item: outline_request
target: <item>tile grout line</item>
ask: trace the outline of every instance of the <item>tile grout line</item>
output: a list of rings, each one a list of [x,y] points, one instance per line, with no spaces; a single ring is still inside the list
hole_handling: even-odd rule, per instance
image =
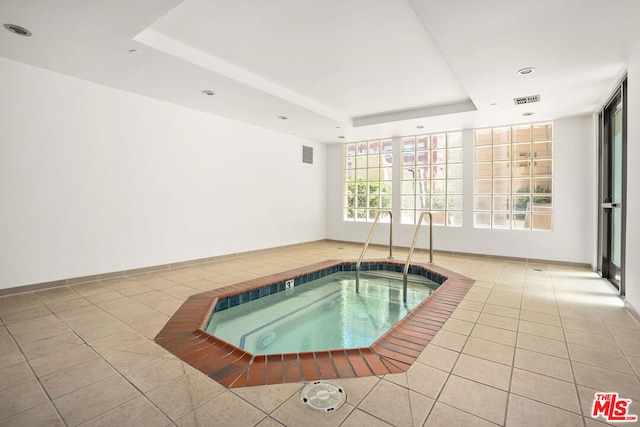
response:
[[[108,365],[123,379],[128,383],[137,391],[153,406],[157,409],[175,425],[176,425],[172,418],[147,397],[145,393],[129,380],[123,373],[107,360],[91,345],[82,337],[65,321],[59,317],[57,313],[52,312],[53,315],[59,320],[93,352],[96,356]],[[80,297],[86,300],[91,305],[97,308],[135,332],[139,334],[143,337],[148,340],[148,338],[104,309],[96,304],[90,301],[73,289]],[[138,397],[138,396],[132,398],[89,419],[82,422],[87,422],[107,413],[112,410],[130,402]],[[67,395],[88,386],[99,383],[102,379],[90,384],[85,385],[77,389],[63,395],[58,397],[61,397]],[[53,400],[50,398],[51,403],[57,408]],[[46,304],[40,300],[39,296],[35,295],[41,303]],[[104,337],[107,337],[116,334],[109,334]],[[128,299],[130,297],[123,296]],[[150,339],[149,341],[153,343]]]
[[[11,338],[23,357],[25,362],[29,368],[35,379],[46,396],[49,402],[56,412],[59,418],[63,423],[64,425],[68,427],[68,423],[67,422],[58,409],[57,405],[55,405],[51,396],[44,386],[39,376],[37,375],[30,362],[19,343],[18,343],[13,334],[7,326],[3,319],[0,318],[0,323],[7,331],[7,333]],[[38,406],[40,406],[36,405],[16,414],[15,414],[3,420],[8,420],[28,411]]]

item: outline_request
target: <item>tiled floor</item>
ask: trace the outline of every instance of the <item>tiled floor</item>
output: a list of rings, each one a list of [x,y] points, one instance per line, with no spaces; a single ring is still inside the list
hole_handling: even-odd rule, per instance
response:
[[[359,255],[360,246],[326,241],[287,249],[265,252],[177,269],[0,298],[0,426],[88,425],[149,426],[235,425],[286,426],[306,425],[349,426],[419,425],[434,426],[604,426],[602,416],[595,421],[590,415],[595,392],[616,392],[632,401],[629,412],[640,415],[640,328],[608,284],[588,270],[565,266],[435,254],[436,264],[477,280],[459,306],[406,373],[337,380],[347,393],[347,404],[333,413],[315,413],[301,404],[299,394],[304,384],[296,383],[226,389],[155,344],[152,339],[189,295],[329,259],[354,259]],[[386,248],[369,248],[368,257],[385,257]],[[403,259],[407,252],[397,250],[395,259]]]

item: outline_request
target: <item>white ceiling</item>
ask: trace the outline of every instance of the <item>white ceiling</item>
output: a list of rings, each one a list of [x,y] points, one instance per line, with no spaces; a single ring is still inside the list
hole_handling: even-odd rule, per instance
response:
[[[446,130],[552,119],[594,113],[624,72],[628,56],[640,43],[640,0],[368,0],[121,0],[99,1],[73,0],[0,0],[0,24],[13,23],[31,30],[32,37],[20,37],[0,28],[0,56],[142,95],[321,142],[332,143]],[[540,94],[541,103],[515,106],[512,98]],[[523,77],[515,71],[532,65],[538,71]],[[216,96],[203,96],[202,90],[213,90]],[[521,116],[525,112],[534,112],[532,117]]]

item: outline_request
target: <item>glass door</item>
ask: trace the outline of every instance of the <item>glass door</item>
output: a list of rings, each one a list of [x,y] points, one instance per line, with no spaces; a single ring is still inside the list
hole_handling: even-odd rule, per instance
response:
[[[599,181],[600,206],[599,213],[599,267],[602,277],[609,279],[620,291],[624,296],[624,249],[625,223],[626,157],[626,110],[625,101],[626,79],[621,85],[611,100],[600,114]]]

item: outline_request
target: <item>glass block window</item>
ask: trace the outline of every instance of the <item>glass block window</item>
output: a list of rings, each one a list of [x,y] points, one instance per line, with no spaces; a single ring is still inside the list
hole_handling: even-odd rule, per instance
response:
[[[375,218],[377,211],[381,209],[392,210],[392,181],[393,169],[392,139],[344,144],[344,204],[343,217],[345,221],[355,221],[372,222]],[[380,217],[381,222],[389,222],[389,215]]]
[[[463,173],[462,132],[452,132],[406,137],[402,138],[402,192],[401,223],[414,225],[419,218],[422,211],[431,211],[434,225],[449,226],[462,226],[463,190]]]
[[[474,226],[480,228],[538,230],[553,230],[553,192],[552,123],[544,123],[475,130],[474,135]]]

